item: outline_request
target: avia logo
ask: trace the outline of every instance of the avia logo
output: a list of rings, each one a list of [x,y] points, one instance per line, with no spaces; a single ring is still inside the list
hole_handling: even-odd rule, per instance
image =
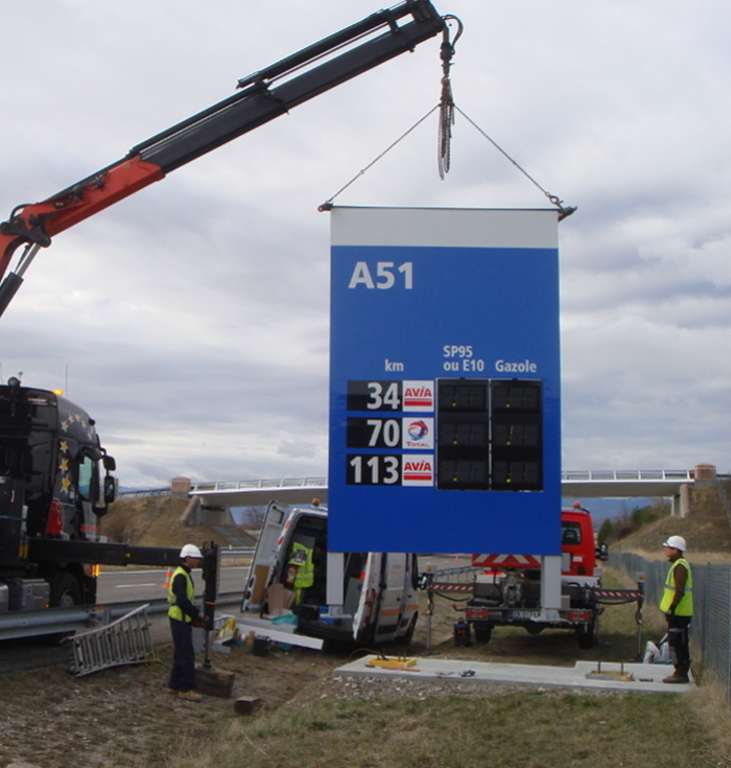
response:
[[[418,472],[431,471],[431,463],[427,461],[415,461],[411,462],[405,462],[404,472]]]
[[[429,433],[429,428],[423,420],[418,420],[410,423],[407,430],[409,436],[412,440],[417,441],[423,440]]]
[[[424,403],[432,404],[432,394],[431,389],[424,387],[422,388],[407,388],[404,395],[407,404],[412,405]]]
[[[404,411],[434,411],[434,383],[431,381],[404,381],[403,386]]]
[[[434,479],[434,459],[433,455],[429,455],[421,456],[414,455],[410,456],[404,456],[402,465],[403,469],[402,480],[403,485],[416,485],[429,486],[433,485]]]

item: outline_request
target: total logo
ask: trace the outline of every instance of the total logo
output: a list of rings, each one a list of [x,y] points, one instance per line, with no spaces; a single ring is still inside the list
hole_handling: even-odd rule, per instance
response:
[[[403,418],[402,441],[402,448],[406,449],[425,450],[434,450],[434,418],[429,418],[413,417],[413,418]]]
[[[417,454],[411,455],[405,454],[402,458],[402,486],[434,486],[434,454]]]
[[[421,411],[434,412],[434,394],[435,390],[434,381],[430,380],[405,380],[402,385],[403,389],[403,409],[405,412],[414,411]]]

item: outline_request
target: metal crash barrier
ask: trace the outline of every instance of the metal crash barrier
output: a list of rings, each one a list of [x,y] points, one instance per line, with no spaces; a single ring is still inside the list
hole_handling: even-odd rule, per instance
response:
[[[73,659],[72,674],[79,677],[107,668],[121,665],[142,663],[155,660],[150,628],[146,611],[150,604],[145,604],[113,622],[100,628],[77,634],[66,641],[72,645]]]

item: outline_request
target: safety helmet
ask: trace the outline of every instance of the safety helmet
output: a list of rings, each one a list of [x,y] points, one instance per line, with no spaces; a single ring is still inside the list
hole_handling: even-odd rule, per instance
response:
[[[190,544],[185,544],[181,550],[180,554],[180,558],[183,559],[187,557],[202,558],[203,556],[201,552],[197,546]]]
[[[677,549],[683,552],[686,550],[686,542],[684,538],[680,536],[670,536],[663,545],[664,547],[668,547]]]

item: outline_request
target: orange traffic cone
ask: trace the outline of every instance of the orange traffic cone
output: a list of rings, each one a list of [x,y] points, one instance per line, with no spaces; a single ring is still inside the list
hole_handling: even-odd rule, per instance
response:
[[[165,579],[162,588],[168,591],[171,579],[175,569],[169,568],[166,573]]]

